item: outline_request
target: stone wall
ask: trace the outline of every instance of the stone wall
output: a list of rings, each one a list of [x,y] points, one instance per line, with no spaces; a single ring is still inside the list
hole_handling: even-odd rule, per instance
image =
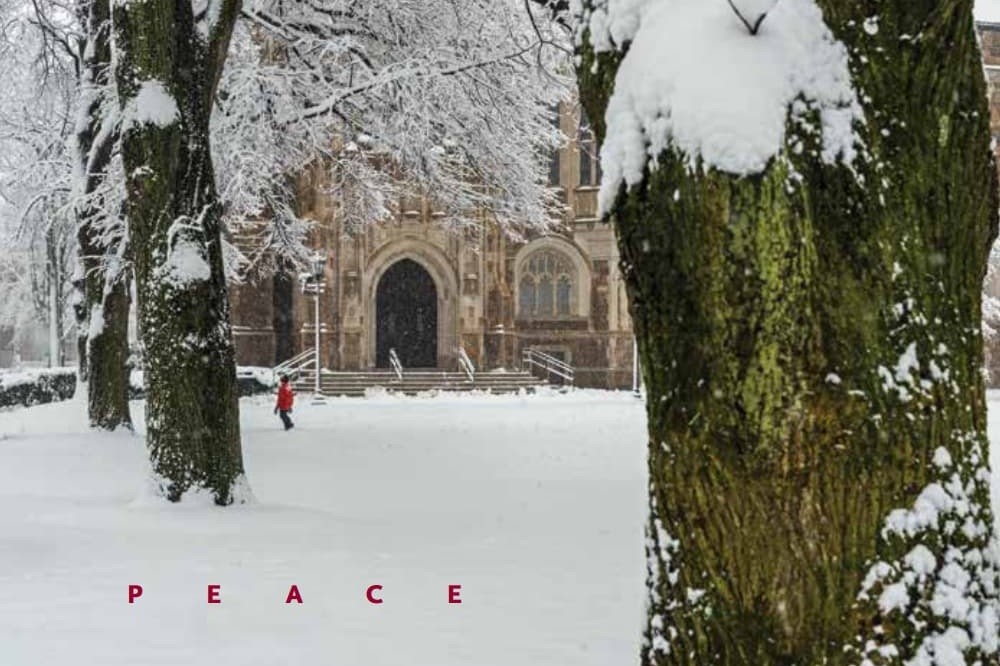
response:
[[[990,116],[991,130],[994,140],[994,146],[1000,166],[1000,24],[979,23],[977,26],[988,84],[988,92],[990,100]],[[985,338],[987,378],[990,387],[1000,387],[1000,316],[986,313],[987,333]],[[1000,298],[1000,275],[991,272],[987,277],[984,288],[987,293],[996,298]]]

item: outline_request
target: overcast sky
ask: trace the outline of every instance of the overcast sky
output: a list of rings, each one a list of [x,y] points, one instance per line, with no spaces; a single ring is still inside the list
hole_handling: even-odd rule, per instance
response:
[[[980,20],[1000,22],[1000,0],[976,0],[975,5],[975,10],[976,18]]]

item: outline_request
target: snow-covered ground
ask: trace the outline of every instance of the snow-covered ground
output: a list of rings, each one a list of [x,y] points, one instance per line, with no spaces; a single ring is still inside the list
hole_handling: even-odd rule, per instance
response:
[[[297,429],[283,433],[265,398],[242,401],[246,465],[258,503],[242,508],[163,506],[141,498],[146,467],[142,436],[92,434],[81,427],[83,406],[77,402],[0,412],[0,666],[225,665],[454,666],[598,666],[635,662],[640,636],[644,566],[642,547],[645,489],[645,420],[641,403],[627,394],[582,391],[565,395],[344,399],[316,408],[303,401],[296,410]],[[990,430],[995,470],[1000,462],[1000,393],[990,392]],[[366,587],[379,584],[384,604],[366,602]],[[126,593],[130,584],[143,585],[143,596],[129,606]],[[298,585],[304,604],[285,604],[291,584]],[[461,604],[448,604],[448,585],[461,584]],[[220,605],[207,604],[209,584],[219,585]]]
[[[565,395],[339,400],[318,408],[302,403],[295,409],[296,430],[282,432],[266,398],[242,402],[246,467],[258,504],[246,508],[180,507],[139,502],[146,466],[142,437],[86,433],[79,401],[0,413],[0,666],[225,665],[455,666],[600,665],[635,662],[640,638],[644,568],[642,537],[645,491],[645,420],[641,402],[626,394],[582,391]],[[365,589],[380,583],[383,605],[368,604]],[[291,584],[299,585],[304,604],[284,604]],[[132,606],[126,602],[129,584],[142,584],[144,593]],[[462,604],[448,604],[448,585],[460,584]],[[220,585],[221,604],[206,603],[209,584]]]

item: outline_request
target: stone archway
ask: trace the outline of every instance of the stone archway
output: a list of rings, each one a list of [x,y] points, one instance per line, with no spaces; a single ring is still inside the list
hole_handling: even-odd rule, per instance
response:
[[[365,367],[376,368],[378,311],[377,302],[378,288],[384,274],[404,258],[418,264],[432,279],[436,289],[437,341],[437,367],[446,368],[456,365],[459,330],[458,305],[459,290],[456,267],[446,254],[438,247],[421,239],[406,237],[387,242],[369,257],[362,277],[365,302],[365,335],[363,339],[363,363]]]
[[[403,366],[410,368],[423,368],[436,367],[438,362],[437,317],[437,289],[433,279],[426,269],[411,259],[404,258],[391,265],[382,275],[376,288],[376,352],[375,365],[379,368],[390,368],[390,350],[395,349]]]

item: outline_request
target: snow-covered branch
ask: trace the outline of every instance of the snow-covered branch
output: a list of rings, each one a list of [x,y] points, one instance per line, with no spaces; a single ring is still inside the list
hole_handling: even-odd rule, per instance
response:
[[[295,187],[290,178],[308,165],[321,164],[326,191],[350,229],[383,220],[402,196],[428,196],[439,219],[457,227],[481,218],[484,208],[492,212],[500,224],[510,227],[548,224],[553,196],[547,185],[547,158],[561,138],[551,122],[551,106],[571,89],[564,29],[553,24],[544,9],[516,0],[490,1],[426,0],[376,0],[364,3],[336,0],[284,3],[277,0],[249,0],[243,8],[244,25],[238,26],[221,86],[213,128],[214,149],[231,228],[242,220],[276,219],[277,227],[262,239],[294,257],[308,222],[296,214]]]

